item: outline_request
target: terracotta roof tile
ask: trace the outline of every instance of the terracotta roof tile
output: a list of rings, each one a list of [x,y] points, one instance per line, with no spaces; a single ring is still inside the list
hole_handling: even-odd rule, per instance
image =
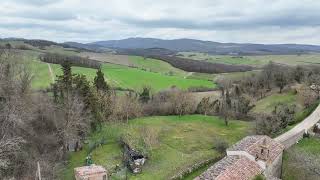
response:
[[[257,135],[253,136],[248,136],[244,138],[235,144],[230,148],[226,151],[243,151],[247,152],[253,156],[255,157],[259,154],[259,158],[268,162],[272,162],[279,154],[281,154],[284,149],[283,145],[267,136],[263,135]],[[268,152],[264,152],[265,157],[260,157],[262,147],[264,147],[265,146]]]
[[[262,171],[262,170],[257,163],[254,162],[243,156],[227,156],[212,166],[206,171],[195,179],[196,180],[250,180],[255,176],[263,172]]]

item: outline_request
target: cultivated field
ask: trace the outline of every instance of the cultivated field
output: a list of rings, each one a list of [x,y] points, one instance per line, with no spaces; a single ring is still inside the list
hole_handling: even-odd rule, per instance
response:
[[[211,62],[216,63],[220,63],[236,65],[248,65],[256,67],[260,67],[272,61],[276,63],[278,63],[292,66],[297,65],[305,65],[320,64],[320,54],[312,54],[290,55],[271,55],[249,56],[243,56],[215,55],[211,55],[203,53],[189,52],[182,52],[178,54],[183,57],[192,59],[197,60]]]
[[[224,121],[217,117],[212,117],[197,115],[189,115],[181,117],[173,116],[162,116],[141,118],[129,121],[129,125],[106,125],[101,132],[93,134],[90,138],[90,142],[99,142],[102,138],[106,139],[106,145],[96,148],[92,153],[94,163],[100,164],[107,168],[110,172],[114,172],[112,179],[121,179],[125,178],[125,172],[123,169],[115,172],[115,166],[118,164],[122,166],[121,153],[121,149],[117,141],[121,135],[128,134],[138,141],[142,140],[146,135],[151,136],[153,141],[148,153],[149,158],[143,169],[143,173],[138,175],[133,176],[129,173],[130,179],[167,179],[179,171],[198,162],[212,158],[218,157],[219,153],[213,149],[214,145],[215,139],[223,139],[231,144],[245,136],[248,132],[250,128],[250,123],[241,121],[230,121],[229,126],[225,126]],[[72,154],[67,170],[64,173],[64,179],[72,179],[73,175],[73,168],[83,164],[87,153],[85,149],[83,151]]]

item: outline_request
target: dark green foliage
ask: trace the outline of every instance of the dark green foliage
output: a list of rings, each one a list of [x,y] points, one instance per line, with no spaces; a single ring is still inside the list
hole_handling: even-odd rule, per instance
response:
[[[280,123],[279,128],[283,129],[287,127],[288,125],[293,123],[294,121],[295,109],[295,105],[291,106],[289,106],[285,104],[280,104],[276,106],[273,112],[274,116],[275,115],[279,122]]]
[[[278,88],[279,86],[280,91],[278,92],[282,93],[283,88],[288,84],[288,78],[286,74],[287,73],[289,73],[282,70],[277,70],[277,71],[274,75],[275,84]]]
[[[62,68],[63,74],[61,78],[62,82],[63,82],[64,88],[69,89],[71,88],[72,82],[71,64],[72,63],[70,63],[66,61],[65,62],[61,64]]]
[[[268,135],[270,136],[275,135],[280,132],[288,126],[288,125],[293,123],[294,121],[295,110],[295,106],[289,106],[284,104],[280,104],[275,107],[275,109],[272,114],[269,115],[265,114],[261,114],[261,115],[257,117],[257,122],[256,126],[257,134],[261,134]]]
[[[150,88],[148,87],[144,87],[142,91],[139,95],[139,100],[143,103],[147,103],[150,99]]]
[[[260,175],[255,176],[253,180],[265,180],[267,179],[263,176],[265,175],[260,174]]]
[[[99,68],[96,74],[97,74],[95,78],[94,79],[94,84],[97,90],[106,91],[109,89],[107,84],[104,78],[104,74],[101,70],[101,68]]]
[[[294,76],[295,81],[298,81],[296,82],[301,83],[303,80],[305,76],[305,69],[301,66],[297,66],[294,70],[293,74]]]
[[[101,63],[98,61],[78,56],[70,56],[54,53],[47,53],[45,54],[40,56],[40,60],[44,62],[56,64],[62,64],[67,61],[68,62],[72,65],[91,68],[98,69],[101,67]]]
[[[220,153],[222,154],[226,153],[226,149],[230,146],[228,144],[225,140],[221,139],[217,139],[219,138],[215,139],[214,144],[214,149]]]
[[[11,49],[12,47],[13,46],[9,43],[5,44],[5,46],[6,49]]]
[[[227,108],[231,108],[231,102],[232,104],[229,92],[228,88],[226,91],[225,99],[227,107]]]
[[[208,97],[204,97],[200,102],[197,107],[197,112],[201,114],[207,115],[207,114],[210,109],[209,110],[210,106],[210,98]]]

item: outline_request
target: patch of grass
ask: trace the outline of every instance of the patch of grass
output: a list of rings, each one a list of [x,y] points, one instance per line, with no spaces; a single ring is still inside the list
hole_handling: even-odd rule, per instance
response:
[[[101,132],[92,134],[91,140],[105,137],[107,140],[107,144],[97,148],[92,152],[93,160],[96,164],[100,164],[107,168],[109,172],[114,172],[116,164],[122,164],[122,157],[120,148],[117,141],[120,138],[121,134],[128,133],[135,137],[144,135],[140,128],[150,128],[157,131],[158,144],[151,147],[148,154],[149,158],[143,169],[143,173],[137,175],[133,175],[129,173],[130,179],[168,179],[176,173],[198,162],[219,156],[220,154],[213,149],[214,139],[219,138],[226,140],[230,144],[236,142],[247,134],[251,126],[249,122],[237,121],[230,121],[230,125],[226,127],[223,120],[217,117],[213,117],[198,115],[188,115],[184,116],[161,116],[140,118],[129,121],[129,125],[121,124],[106,124]],[[79,160],[79,158],[83,159],[82,152],[78,152],[71,155],[70,162],[63,176],[72,178],[72,168],[82,165]],[[202,169],[197,173],[200,173],[206,169]],[[111,178],[117,179],[117,175]]]
[[[270,113],[274,110],[275,106],[281,103],[285,104],[290,105],[296,104],[298,109],[301,109],[301,105],[299,104],[297,99],[297,95],[292,92],[288,92],[290,93],[275,94],[268,96],[262,99],[257,102],[255,107],[252,110],[252,112],[256,113],[260,113],[262,112],[266,113]]]
[[[204,79],[210,81],[214,81],[217,76],[217,74],[200,73],[199,73],[195,72],[193,73],[189,76],[186,78],[191,79]]]
[[[306,169],[306,165],[302,164],[300,163],[302,162],[297,162],[293,157],[293,152],[300,152],[304,154],[312,154],[313,159],[310,160],[313,161],[319,161],[320,159],[320,139],[318,138],[305,138],[302,140],[297,144],[292,147],[287,151],[284,154],[282,172],[282,179],[284,180],[288,180],[313,179],[311,180],[320,178],[319,177],[308,169]]]
[[[319,101],[318,103],[316,103],[307,108],[302,111],[296,113],[295,116],[295,123],[299,123],[300,122],[310,115],[317,107],[319,105]]]

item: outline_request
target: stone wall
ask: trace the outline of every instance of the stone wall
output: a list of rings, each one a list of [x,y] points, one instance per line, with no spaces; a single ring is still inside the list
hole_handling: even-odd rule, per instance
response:
[[[291,146],[295,144],[300,140],[303,138],[303,134],[305,133],[305,130],[303,130],[298,133],[286,139],[285,141],[281,142],[279,142],[285,146],[285,149],[287,149],[291,147]]]
[[[282,163],[282,159],[283,153],[279,154],[278,156],[271,164],[267,165],[267,167],[264,173],[267,178],[268,176],[268,179],[271,179],[271,177],[275,177],[279,178],[281,177]]]

